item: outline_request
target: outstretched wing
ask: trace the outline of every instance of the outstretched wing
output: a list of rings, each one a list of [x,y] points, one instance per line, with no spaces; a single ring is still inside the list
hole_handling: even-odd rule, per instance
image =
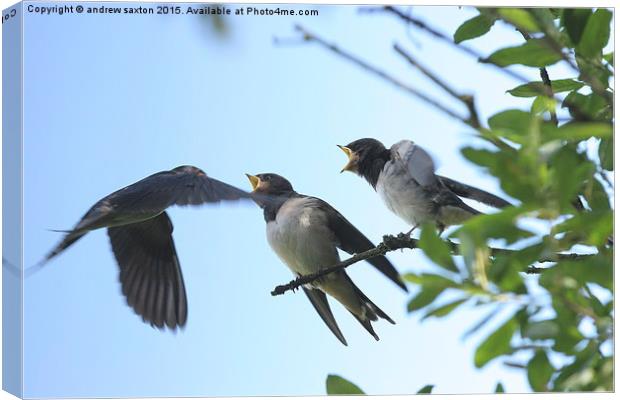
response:
[[[125,296],[128,304],[146,321],[159,328],[166,326],[172,329],[184,326],[186,322],[188,309],[185,288],[181,271],[172,236],[173,226],[166,212],[162,212],[159,216],[142,222],[121,226],[108,228],[108,233],[114,254],[120,268],[119,278],[122,286],[122,292]]]
[[[228,200],[250,199],[250,193],[228,184],[207,176],[205,172],[195,166],[181,166],[168,171],[159,172],[113,193],[106,198],[111,206],[118,212],[146,213],[153,212],[160,212],[173,205],[198,205],[206,203],[213,203]]]
[[[319,208],[327,215],[328,224],[329,228],[333,231],[338,242],[336,246],[350,254],[357,254],[371,249],[376,246],[333,207],[324,201],[318,199]],[[398,272],[389,260],[384,256],[377,256],[366,260],[395,283],[404,290],[408,291]]]
[[[244,199],[250,199],[249,193],[228,184],[207,176],[201,169],[191,166],[180,166],[169,171],[165,171],[154,174],[108,195],[95,203],[76,225],[53,250],[48,253],[45,258],[39,265],[42,265],[66,249],[91,230],[100,228],[134,223],[157,215],[172,205],[196,205]]]
[[[317,312],[328,327],[337,338],[347,347],[347,342],[339,328],[328,303],[325,293],[318,289],[309,288],[303,287],[304,293],[305,293]]]
[[[406,167],[411,177],[419,184],[423,186],[429,186],[437,184],[437,178],[435,174],[435,165],[430,155],[421,147],[408,140],[402,140],[393,145],[390,150],[394,160],[400,160]]]

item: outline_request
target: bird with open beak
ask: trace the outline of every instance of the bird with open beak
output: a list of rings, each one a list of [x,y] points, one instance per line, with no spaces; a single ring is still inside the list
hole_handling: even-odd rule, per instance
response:
[[[348,162],[340,172],[350,171],[364,178],[377,191],[388,208],[412,226],[409,234],[419,225],[429,222],[434,223],[441,232],[447,226],[461,224],[480,212],[463,202],[459,196],[475,200],[493,207],[500,208],[511,206],[506,200],[482,190],[442,176],[436,175],[434,162],[430,156],[423,148],[408,140],[399,141],[388,150],[380,141],[370,138],[364,138],[352,142],[345,146],[337,146],[348,156]]]
[[[371,241],[329,204],[321,199],[297,193],[288,180],[277,174],[267,173],[255,175],[246,174],[252,186],[255,201],[263,209],[268,242],[274,251],[296,276],[308,275],[339,263],[338,247],[351,254],[368,250],[374,247]],[[327,300],[327,294],[339,301],[362,325],[375,339],[380,340],[370,323],[381,318],[393,323],[392,319],[369,299],[353,282],[345,271],[341,270],[324,276],[311,283],[304,286],[303,290],[314,307],[330,330],[345,346],[347,343],[335,320]],[[383,255],[366,260],[404,290],[407,290],[394,266]]]

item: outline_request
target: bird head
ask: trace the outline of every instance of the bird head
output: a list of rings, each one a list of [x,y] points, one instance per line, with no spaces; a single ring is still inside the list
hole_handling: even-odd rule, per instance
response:
[[[371,162],[376,158],[381,157],[386,150],[383,144],[377,140],[370,138],[363,138],[352,142],[345,146],[337,145],[348,157],[348,163],[342,168],[341,172],[348,171],[359,174],[361,173],[360,166],[369,162]]]
[[[268,195],[278,195],[288,193],[293,191],[293,188],[290,182],[282,176],[272,173],[264,173],[255,175],[246,174],[252,187],[252,193],[258,193]]]

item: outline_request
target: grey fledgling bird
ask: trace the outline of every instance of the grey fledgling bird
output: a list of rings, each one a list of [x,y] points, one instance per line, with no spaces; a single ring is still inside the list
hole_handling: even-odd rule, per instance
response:
[[[104,197],[93,205],[77,224],[45,258],[37,267],[41,266],[61,253],[90,231],[101,228],[107,228],[113,252],[120,268],[119,278],[122,286],[122,292],[128,303],[143,320],[159,328],[166,326],[173,330],[186,324],[188,311],[185,287],[172,235],[173,225],[165,210],[172,205],[197,205],[231,200],[250,199],[249,193],[207,176],[201,169],[191,166],[181,166],[168,171],[164,171],[154,174]]]
[[[267,240],[274,251],[297,277],[318,272],[323,268],[332,266],[340,262],[338,248],[351,254],[360,252],[373,248],[373,243],[330,205],[321,199],[296,193],[288,180],[276,174],[247,175],[253,189],[252,193],[258,205],[263,208],[266,225]],[[326,293],[340,302],[362,325],[378,341],[379,339],[370,322],[382,318],[394,324],[393,320],[370,300],[353,282],[344,270],[327,275],[302,288],[316,310],[334,335],[346,346],[347,343],[335,320],[326,297]],[[404,290],[407,290],[394,267],[383,255],[366,260]]]
[[[417,226],[429,222],[434,223],[441,232],[447,226],[461,224],[471,217],[482,213],[463,202],[459,196],[475,200],[497,208],[502,208],[512,205],[504,199],[482,190],[436,174],[433,160],[423,148],[408,140],[399,141],[388,150],[377,139],[365,138],[352,142],[346,146],[338,146],[348,155],[348,162],[341,172],[350,171],[366,179],[379,194],[388,208],[413,227],[408,233],[410,234]]]

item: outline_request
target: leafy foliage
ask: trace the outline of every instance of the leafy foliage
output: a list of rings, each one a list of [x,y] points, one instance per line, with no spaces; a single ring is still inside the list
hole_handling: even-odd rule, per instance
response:
[[[610,85],[613,75],[614,53],[602,54],[609,40],[612,15],[607,9],[553,9],[479,8],[479,15],[463,23],[453,35],[455,43],[484,37],[499,20],[522,33],[524,43],[499,49],[480,61],[504,68],[517,64],[532,67],[542,80],[525,82],[514,88],[504,88],[512,97],[531,99],[531,106],[525,109],[499,110],[483,124],[471,126],[489,146],[462,148],[463,156],[497,179],[503,191],[514,199],[512,206],[493,214],[476,216],[449,234],[450,243],[438,236],[432,226],[421,227],[419,246],[428,258],[439,267],[432,272],[404,274],[404,279],[419,288],[407,304],[408,312],[420,315],[422,320],[445,317],[464,307],[487,308],[491,311],[464,333],[465,338],[485,328],[489,333],[478,343],[473,362],[478,369],[499,360],[524,372],[533,391],[613,391],[613,210],[611,203],[614,189],[606,173],[614,171],[613,154],[613,90]],[[545,66],[564,62],[573,72],[567,76],[549,78]],[[498,382],[494,392],[505,392],[503,385]],[[510,317],[500,322],[497,317],[508,313]]]
[[[464,156],[497,178],[503,190],[517,201],[518,206],[506,208],[495,214],[473,218],[451,234],[450,238],[457,239],[466,268],[449,280],[443,273],[406,276],[421,287],[409,304],[408,311],[422,313],[422,318],[447,316],[464,304],[479,306],[495,305],[493,311],[470,330],[475,331],[491,323],[506,305],[518,306],[516,312],[479,343],[473,362],[479,369],[498,358],[518,366],[510,358],[529,359],[523,367],[533,391],[612,390],[613,248],[613,210],[610,205],[613,188],[604,174],[613,170],[613,93],[608,82],[612,76],[613,54],[604,58],[603,49],[609,40],[611,16],[609,10],[480,9],[486,21],[493,16],[525,32],[541,32],[533,38],[524,33],[524,44],[497,50],[485,60],[501,67],[517,64],[539,68],[563,61],[567,54],[574,54],[575,75],[545,82],[532,81],[507,90],[512,96],[532,99],[532,108],[500,111],[488,119],[488,128],[480,128],[480,137],[489,141],[493,147],[483,149],[467,147],[462,150]],[[454,265],[450,252],[424,229],[420,246],[432,261],[444,268]],[[589,254],[543,263],[537,261],[554,254],[567,252]],[[530,231],[519,228],[520,221],[528,219],[548,228]],[[515,251],[494,253],[488,243],[498,240]],[[456,300],[443,304],[441,294],[448,291],[457,293]],[[529,265],[541,268],[540,277],[526,274]],[[552,115],[566,115],[561,124],[547,117]],[[598,156],[587,150],[598,147]],[[495,391],[504,391],[499,383]]]

